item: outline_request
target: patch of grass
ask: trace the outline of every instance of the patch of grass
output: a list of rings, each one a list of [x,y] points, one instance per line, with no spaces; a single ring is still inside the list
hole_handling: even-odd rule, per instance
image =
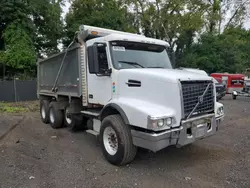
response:
[[[33,112],[38,110],[39,106],[37,101],[34,101],[30,102],[22,102],[12,103],[0,102],[0,112],[11,113],[20,113],[32,111]]]

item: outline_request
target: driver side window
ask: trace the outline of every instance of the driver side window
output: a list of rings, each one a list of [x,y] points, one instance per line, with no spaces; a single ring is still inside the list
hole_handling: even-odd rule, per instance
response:
[[[101,73],[105,73],[108,69],[108,62],[107,58],[106,47],[104,46],[99,46],[98,49],[98,55],[97,53],[98,58],[97,56],[99,63],[99,72]]]
[[[89,74],[95,74],[99,76],[109,76],[111,73],[109,68],[107,55],[106,48],[107,45],[104,43],[95,43],[87,48],[88,56]]]

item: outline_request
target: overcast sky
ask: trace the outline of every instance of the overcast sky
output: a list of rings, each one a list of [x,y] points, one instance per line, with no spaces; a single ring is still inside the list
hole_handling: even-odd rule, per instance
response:
[[[245,24],[244,25],[246,29],[250,29],[250,20],[247,20]]]
[[[67,0],[65,3],[65,6],[62,7],[63,11],[62,16],[65,17],[65,15],[68,11],[70,6],[70,4]]]

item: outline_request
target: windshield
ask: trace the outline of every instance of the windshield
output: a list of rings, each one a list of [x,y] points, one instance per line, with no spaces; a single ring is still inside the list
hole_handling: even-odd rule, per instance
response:
[[[122,41],[113,41],[109,44],[111,44],[111,52],[113,63],[115,69],[122,69],[143,68],[161,68],[172,69],[172,66],[167,53],[166,48],[166,47],[159,45],[134,42]]]

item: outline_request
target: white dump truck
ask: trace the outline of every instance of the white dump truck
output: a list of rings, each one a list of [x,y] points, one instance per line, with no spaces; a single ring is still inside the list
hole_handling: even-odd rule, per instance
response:
[[[223,105],[216,102],[215,86],[210,76],[198,74],[189,71],[173,69],[167,53],[168,44],[164,41],[150,38],[140,35],[89,26],[81,25],[75,39],[65,51],[38,62],[38,84],[37,93],[40,100],[40,112],[42,121],[50,124],[52,128],[60,128],[66,126],[72,131],[82,128],[91,134],[98,136],[104,156],[111,164],[122,165],[130,162],[134,159],[138,146],[155,152],[172,145],[179,147],[192,143],[198,140],[215,134],[224,115]]]

